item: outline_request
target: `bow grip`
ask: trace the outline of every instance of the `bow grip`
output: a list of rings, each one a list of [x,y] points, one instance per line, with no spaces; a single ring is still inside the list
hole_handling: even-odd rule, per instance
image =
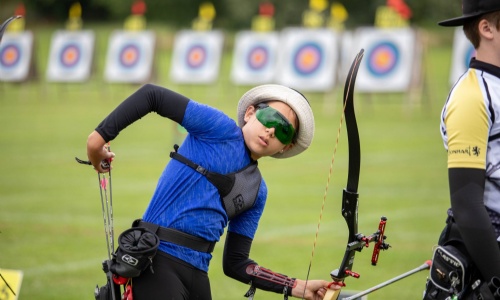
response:
[[[351,192],[346,189],[343,190],[342,205],[342,214],[347,224],[349,230],[349,234],[348,243],[352,242],[356,240],[356,235],[358,232],[358,198],[359,194],[356,192]]]
[[[341,290],[334,290],[328,289],[323,299],[324,300],[337,300]]]

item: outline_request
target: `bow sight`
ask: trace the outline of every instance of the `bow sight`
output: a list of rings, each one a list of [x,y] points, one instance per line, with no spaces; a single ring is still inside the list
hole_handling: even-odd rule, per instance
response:
[[[354,259],[355,251],[361,252],[364,247],[369,247],[369,243],[373,242],[375,243],[372,256],[371,263],[374,267],[377,264],[380,250],[388,250],[391,246],[385,242],[386,236],[384,235],[387,218],[385,217],[381,217],[378,230],[374,233],[368,236],[366,236],[360,233],[355,234],[354,241],[348,243],[341,267],[331,272],[332,279],[337,283],[342,282],[346,276],[350,276],[355,278],[359,278],[360,274],[353,271],[351,269]]]

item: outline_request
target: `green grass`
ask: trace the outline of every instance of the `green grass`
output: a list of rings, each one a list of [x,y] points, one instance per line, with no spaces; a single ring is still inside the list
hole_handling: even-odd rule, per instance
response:
[[[41,28],[35,33],[38,39],[37,58],[38,77],[32,81],[20,84],[0,83],[0,268],[21,270],[25,273],[19,299],[93,299],[93,288],[106,280],[99,265],[107,255],[96,175],[92,168],[78,165],[73,156],[86,157],[85,145],[88,134],[112,109],[138,87],[130,85],[106,84],[102,82],[103,54],[96,59],[96,73],[89,82],[82,84],[50,84],[43,81],[51,28]],[[409,94],[356,95],[356,110],[362,146],[359,215],[359,230],[368,235],[376,230],[380,216],[388,216],[386,232],[391,249],[382,253],[377,267],[370,266],[372,246],[357,254],[353,270],[362,274],[360,279],[347,279],[347,290],[363,290],[417,267],[431,257],[432,249],[444,224],[448,198],[446,156],[439,133],[439,113],[448,91],[448,75],[451,47],[427,32],[432,39],[426,40],[423,66],[425,73],[423,87]],[[341,88],[327,94],[307,93],[316,116],[316,137],[310,149],[298,157],[286,160],[262,159],[260,167],[269,187],[268,203],[252,248],[251,257],[267,268],[305,280],[311,255],[341,114]],[[168,157],[172,144],[179,140],[174,123],[151,114],[125,130],[111,145],[117,156],[114,164],[113,181],[115,229],[117,235],[128,227],[132,220],[142,215]],[[329,279],[329,272],[339,266],[345,247],[347,229],[340,212],[342,190],[345,185],[348,159],[347,137],[343,126],[327,195],[319,235],[312,262],[311,279]],[[229,82],[230,51],[225,57],[220,81],[210,86],[178,86],[168,82],[171,34],[160,31],[155,83],[167,86],[192,98],[217,107],[234,117],[238,98],[248,88],[232,86]],[[210,270],[213,299],[242,299],[248,287],[225,276],[221,270],[222,242],[216,248]],[[369,295],[369,299],[420,299],[427,274],[426,270]],[[104,47],[109,28],[97,26],[100,47]],[[258,291],[256,299],[282,299],[280,295]]]

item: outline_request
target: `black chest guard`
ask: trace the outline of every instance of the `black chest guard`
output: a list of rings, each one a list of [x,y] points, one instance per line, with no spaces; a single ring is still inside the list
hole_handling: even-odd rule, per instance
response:
[[[179,145],[174,145],[175,152],[170,152],[170,157],[179,161],[192,168],[196,171],[203,175],[217,188],[220,195],[223,206],[227,214],[229,219],[231,219],[252,207],[255,203],[261,183],[262,177],[256,161],[252,161],[250,164],[239,171],[227,174],[222,174],[208,171],[203,167],[195,163],[177,152]]]

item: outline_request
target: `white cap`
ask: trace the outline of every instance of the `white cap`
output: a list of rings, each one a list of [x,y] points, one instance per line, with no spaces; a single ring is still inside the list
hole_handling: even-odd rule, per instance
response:
[[[239,101],[237,110],[239,127],[243,127],[245,124],[244,117],[246,110],[249,106],[264,102],[273,101],[280,101],[285,103],[293,109],[298,118],[299,123],[296,141],[291,149],[282,153],[279,152],[273,155],[274,158],[286,158],[294,156],[306,150],[311,144],[314,134],[314,116],[310,105],[306,98],[300,93],[290,88],[281,85],[273,84],[267,84],[255,87],[245,93]]]

